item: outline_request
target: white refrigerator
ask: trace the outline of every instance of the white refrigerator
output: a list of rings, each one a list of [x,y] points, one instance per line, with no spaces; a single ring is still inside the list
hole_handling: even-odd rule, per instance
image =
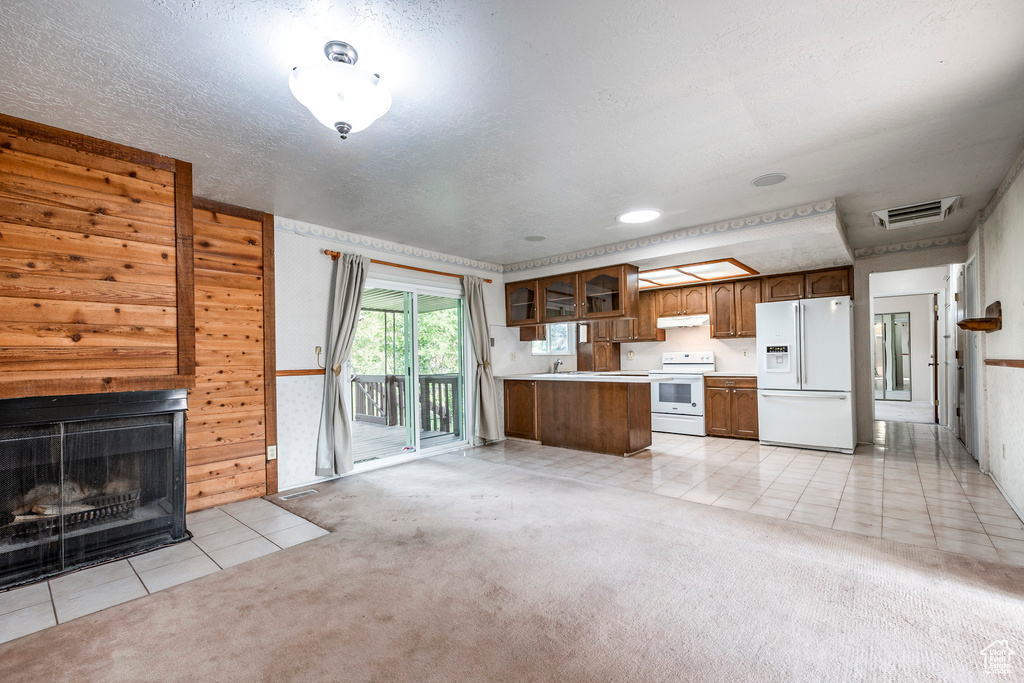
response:
[[[853,388],[852,302],[848,296],[756,304],[756,315],[758,378],[758,414],[759,438],[762,443],[852,453],[856,445]]]

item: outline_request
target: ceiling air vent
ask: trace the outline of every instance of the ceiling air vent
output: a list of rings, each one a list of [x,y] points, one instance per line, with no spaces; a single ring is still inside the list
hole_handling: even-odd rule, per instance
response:
[[[872,212],[873,220],[877,226],[887,229],[895,229],[943,221],[959,206],[960,195],[936,200],[886,209]]]

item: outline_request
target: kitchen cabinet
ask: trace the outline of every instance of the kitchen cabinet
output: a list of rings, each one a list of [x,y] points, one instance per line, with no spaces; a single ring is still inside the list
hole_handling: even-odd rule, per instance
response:
[[[785,275],[769,276],[764,279],[764,302],[770,302],[796,300],[803,298],[804,291],[805,277],[803,273],[794,273]]]
[[[731,339],[740,338],[752,338],[756,336],[756,304],[761,302],[761,279],[756,279],[708,284],[711,337]]]
[[[616,371],[621,369],[620,348],[619,344],[610,341],[612,333],[612,321],[607,321],[582,324],[589,328],[587,342],[578,342],[577,347],[577,370],[587,372],[599,372]]]
[[[736,338],[754,338],[756,334],[756,304],[761,303],[761,279],[751,279],[734,283],[735,291],[735,304],[734,308],[736,317],[735,324]]]
[[[589,323],[589,330],[592,340],[596,342],[609,342],[612,340],[613,330],[613,326],[611,321],[602,321]]]
[[[711,338],[735,338],[736,334],[734,305],[735,301],[734,286],[732,282],[708,284],[711,333]]]
[[[638,316],[634,321],[634,342],[655,342],[666,341],[666,331],[657,327],[658,312],[657,314],[658,299],[655,292],[639,292]]]
[[[816,271],[805,273],[805,281],[804,294],[805,298],[821,298],[851,295],[850,268],[844,267],[842,268]]]
[[[635,317],[638,301],[639,287],[638,267],[627,264],[582,272],[580,276],[580,285],[582,293],[581,319],[595,319],[621,317]]]
[[[542,325],[536,326],[525,326],[519,327],[519,338],[521,342],[529,342],[546,339],[546,326]]]
[[[579,276],[576,272],[540,279],[538,285],[540,299],[541,321],[545,323],[572,321],[579,318]]]
[[[657,297],[655,292],[641,292],[639,298],[639,304],[636,318],[625,318],[613,320],[603,324],[611,326],[611,341],[617,343],[640,342],[656,342],[665,340],[665,330],[657,328]]]
[[[758,439],[756,378],[746,377],[714,376],[705,378],[705,424],[708,435],[738,438]]]
[[[509,437],[537,440],[539,436],[538,425],[537,382],[532,380],[504,380],[504,389],[505,435]]]
[[[536,325],[540,323],[540,311],[537,280],[531,280],[506,284],[506,312],[507,326]]]
[[[621,382],[551,380],[537,382],[538,427],[539,439],[543,445],[624,456],[632,454],[651,446],[651,386],[647,381]]]
[[[655,291],[657,298],[657,317],[666,317],[682,315],[699,315],[708,313],[707,291],[708,287],[704,284]]]

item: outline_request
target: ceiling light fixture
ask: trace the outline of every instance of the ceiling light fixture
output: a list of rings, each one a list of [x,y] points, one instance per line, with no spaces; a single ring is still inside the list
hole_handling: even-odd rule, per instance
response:
[[[389,110],[392,100],[390,91],[380,83],[380,74],[370,74],[354,66],[358,59],[358,54],[353,46],[340,41],[330,41],[324,47],[327,63],[294,68],[290,75],[289,84],[292,93],[324,126],[336,130],[344,140],[351,133],[362,131]]]
[[[770,173],[768,174],[762,175],[752,180],[751,185],[758,187],[765,187],[775,185],[783,182],[787,179],[787,175],[780,173]]]
[[[655,220],[661,216],[662,212],[656,209],[639,209],[626,212],[619,215],[617,219],[620,223],[633,224],[647,223]]]
[[[639,272],[639,289],[645,289],[663,287],[758,275],[758,271],[732,258],[674,266]]]

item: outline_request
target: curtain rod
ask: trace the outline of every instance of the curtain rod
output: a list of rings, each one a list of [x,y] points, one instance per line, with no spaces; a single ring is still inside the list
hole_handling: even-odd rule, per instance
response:
[[[420,272],[464,279],[464,275],[445,272],[441,271],[426,269],[379,260],[371,259],[370,263]],[[329,256],[334,260],[340,258],[342,252],[328,250],[326,248],[323,253]],[[491,284],[493,280],[485,278],[483,281]]]

